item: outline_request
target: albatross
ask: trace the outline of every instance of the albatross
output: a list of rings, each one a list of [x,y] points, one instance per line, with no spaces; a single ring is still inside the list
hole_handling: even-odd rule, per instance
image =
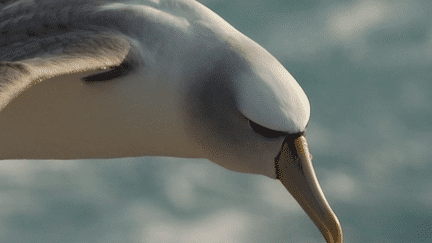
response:
[[[245,173],[258,174],[280,180],[315,224],[327,243],[343,243],[341,224],[324,196],[314,171],[305,132],[310,116],[310,106],[307,96],[294,78],[275,57],[202,4],[193,0],[0,0],[0,160],[25,159],[80,159],[161,156],[188,158],[205,158],[229,170]]]

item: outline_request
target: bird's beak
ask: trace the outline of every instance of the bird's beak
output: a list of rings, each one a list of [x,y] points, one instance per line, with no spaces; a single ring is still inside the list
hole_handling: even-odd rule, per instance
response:
[[[309,151],[306,138],[303,135],[294,140],[287,137],[283,143],[281,151],[275,161],[277,170],[278,178],[316,225],[324,237],[327,243],[343,243],[343,235],[341,226],[339,220],[330,207],[323,193],[314,171],[312,163],[312,157]]]

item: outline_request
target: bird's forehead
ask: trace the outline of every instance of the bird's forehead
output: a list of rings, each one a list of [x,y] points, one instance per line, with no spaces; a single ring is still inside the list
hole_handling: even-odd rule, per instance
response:
[[[228,32],[224,31],[213,30],[216,36],[212,41],[205,42],[207,45],[205,57],[203,61],[206,65],[216,67],[213,63],[223,63],[229,67],[224,69],[230,73],[226,76],[232,78],[228,81],[235,93],[236,107],[243,115],[257,123],[268,128],[289,133],[295,133],[304,132],[310,117],[310,107],[308,98],[303,90],[295,79],[277,59],[261,46],[231,26],[232,31]],[[213,69],[214,72],[219,72],[218,69]],[[204,71],[207,69],[200,69]]]
[[[310,114],[310,107],[308,99],[305,93],[298,83],[294,78],[278,60],[262,47],[247,37],[241,34],[237,39],[231,39],[231,44],[248,64],[247,72],[242,72],[241,78],[236,79],[237,85],[239,89],[239,108],[244,115],[255,122],[270,129],[292,133],[303,132],[309,120]]]

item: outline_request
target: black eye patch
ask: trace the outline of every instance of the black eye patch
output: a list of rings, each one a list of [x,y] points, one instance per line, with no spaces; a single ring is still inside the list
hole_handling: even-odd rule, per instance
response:
[[[277,138],[283,136],[287,136],[287,133],[285,132],[273,130],[260,125],[250,120],[249,119],[249,123],[252,129],[257,133],[267,138]]]

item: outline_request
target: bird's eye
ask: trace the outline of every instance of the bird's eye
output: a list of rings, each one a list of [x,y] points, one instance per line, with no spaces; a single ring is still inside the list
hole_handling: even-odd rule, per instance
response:
[[[249,123],[252,129],[257,133],[267,138],[276,138],[287,135],[287,133],[270,129],[260,125],[250,120],[249,119]]]

